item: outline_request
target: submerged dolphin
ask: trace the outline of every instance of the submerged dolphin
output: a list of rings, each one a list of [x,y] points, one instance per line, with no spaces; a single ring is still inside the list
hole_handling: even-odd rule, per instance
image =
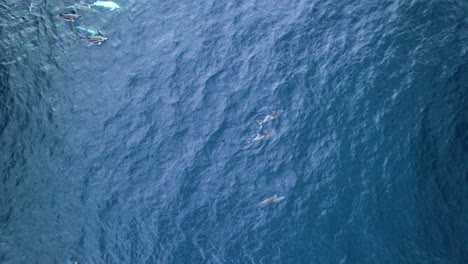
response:
[[[87,11],[96,12],[96,10],[92,9],[90,5],[85,3],[79,3],[66,7],[69,9],[84,11]]]
[[[91,35],[91,36],[95,36],[100,35],[100,34],[99,30],[92,29],[90,28],[86,28],[81,26],[77,26],[79,27],[75,27],[80,30],[85,31]]]
[[[110,1],[99,1],[95,2],[91,5],[103,7],[107,8],[111,10],[119,9],[120,7],[117,3]]]
[[[270,204],[277,203],[285,199],[287,197],[281,196],[277,196],[276,194],[272,197],[268,198],[257,204],[257,205],[261,206],[259,205],[266,205]]]

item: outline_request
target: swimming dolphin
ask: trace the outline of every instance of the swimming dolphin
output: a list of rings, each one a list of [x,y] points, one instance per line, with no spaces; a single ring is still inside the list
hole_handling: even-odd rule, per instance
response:
[[[262,133],[257,134],[256,137],[251,140],[248,140],[247,143],[249,146],[253,144],[253,142],[263,139],[268,136],[272,134],[273,131],[271,130],[267,131],[266,131]]]
[[[260,126],[260,130],[261,129],[263,128],[263,124],[265,124],[265,123],[277,118],[282,114],[282,111],[275,111],[265,117],[263,121],[259,122],[256,123]]]
[[[110,1],[98,1],[96,2],[95,2],[91,5],[107,8],[111,10],[119,9],[120,7],[117,3]]]
[[[59,18],[60,17],[66,20],[74,22],[73,21],[76,19],[80,17],[80,16],[74,13],[62,13],[64,14],[59,14]]]
[[[261,206],[259,205],[267,205],[280,202],[281,201],[285,199],[287,197],[281,196],[277,196],[276,194],[272,197],[268,198],[257,204],[257,205]]]
[[[93,44],[101,45],[101,44],[109,38],[105,37],[98,29],[98,35],[90,36],[84,36],[85,39],[89,42]]]
[[[97,35],[95,36],[87,36],[85,37],[87,41],[91,42],[93,44],[101,45],[103,42],[107,40],[107,37],[101,35]]]
[[[270,135],[273,132],[270,130],[268,131],[266,131],[262,133],[257,134],[255,138],[251,141],[255,141],[260,140]]]

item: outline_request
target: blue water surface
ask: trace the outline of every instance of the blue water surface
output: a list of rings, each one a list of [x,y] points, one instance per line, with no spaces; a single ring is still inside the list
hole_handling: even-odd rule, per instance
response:
[[[99,7],[75,9],[81,17],[72,23],[59,18],[58,13],[69,12],[75,1],[3,0],[0,6],[0,172],[0,263],[359,263],[465,263],[468,258],[468,54],[468,5],[466,1],[439,0],[411,1],[327,1],[309,0],[287,1],[263,0],[227,1],[115,0],[122,8],[113,11]],[[78,26],[98,29],[109,39],[99,46],[88,44]],[[287,197],[278,203],[259,205],[262,200],[275,195]],[[283,114],[259,127],[257,123],[276,110]],[[252,141],[258,134],[272,132],[263,139]]]

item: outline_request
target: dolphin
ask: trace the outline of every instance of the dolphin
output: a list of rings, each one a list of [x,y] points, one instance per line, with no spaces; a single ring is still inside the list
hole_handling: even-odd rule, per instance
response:
[[[96,12],[96,10],[92,9],[90,5],[85,3],[78,3],[67,7],[66,8],[75,10],[86,11]]]
[[[275,194],[274,196],[266,199],[257,204],[257,205],[261,206],[262,205],[268,205],[270,204],[277,203],[285,199],[287,197],[282,196],[278,196]]]
[[[272,134],[272,130],[268,130],[270,131],[266,131],[262,133],[257,134],[255,138],[251,141],[255,141],[260,140]]]
[[[98,35],[94,36],[87,36],[85,37],[87,41],[93,44],[101,45],[103,42],[107,40],[107,37],[101,35]]]
[[[282,111],[275,111],[265,117],[263,121],[259,122],[256,123],[260,126],[260,130],[261,129],[263,128],[263,124],[264,124],[270,121],[279,117],[282,113]]]
[[[91,5],[107,8],[111,10],[119,9],[120,7],[117,3],[110,1],[99,1],[95,2]]]
[[[87,36],[82,37],[84,38],[89,42],[93,44],[101,45],[102,43],[108,39],[108,38],[103,35],[99,30],[97,30],[98,34],[99,35]]]
[[[73,21],[72,22],[76,19],[80,17],[80,16],[74,13],[62,13],[64,14],[59,14],[59,17],[69,21]]]
[[[99,30],[91,29],[92,28],[87,28],[80,26],[75,27],[80,30],[85,31],[91,35],[91,36],[95,36],[100,35],[100,34]]]
[[[247,141],[247,145],[249,146],[253,144],[253,142],[263,139],[272,134],[273,131],[271,130],[267,131],[266,131],[262,133],[258,133],[255,138],[252,139]]]

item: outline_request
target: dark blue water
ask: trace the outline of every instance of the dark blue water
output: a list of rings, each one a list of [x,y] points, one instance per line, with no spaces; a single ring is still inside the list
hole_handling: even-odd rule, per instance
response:
[[[243,1],[116,1],[122,8],[115,11],[99,8],[77,11],[82,17],[71,23],[57,16],[75,2],[2,0],[0,37],[0,177],[0,263],[432,263],[465,263],[468,258],[468,7],[467,1],[273,1],[269,0]],[[77,26],[97,28],[109,38],[101,46],[89,46]],[[283,115],[264,124],[262,130],[255,122],[280,109]],[[257,203],[275,195],[287,197],[281,202],[261,206]],[[258,133],[272,131],[271,135],[248,144]]]

